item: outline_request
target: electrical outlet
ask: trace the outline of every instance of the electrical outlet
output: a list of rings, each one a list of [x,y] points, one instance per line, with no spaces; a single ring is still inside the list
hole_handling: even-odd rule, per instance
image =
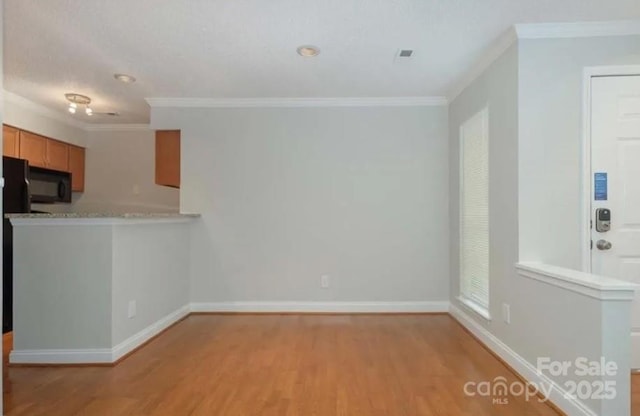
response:
[[[139,195],[140,193],[140,189],[138,185],[136,183],[134,186],[133,184],[132,191],[133,195]]]
[[[509,324],[511,323],[510,314],[510,305],[505,303],[503,305],[503,319],[505,323]]]
[[[135,317],[136,315],[136,301],[134,300],[130,300],[128,306],[128,318],[131,319]]]
[[[321,287],[325,289],[329,287],[330,283],[330,279],[329,275],[322,275],[321,278]]]

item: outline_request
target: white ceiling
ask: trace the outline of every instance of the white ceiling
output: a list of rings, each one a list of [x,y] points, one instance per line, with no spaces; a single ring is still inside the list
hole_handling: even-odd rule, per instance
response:
[[[75,92],[92,96],[96,112],[118,111],[121,117],[97,116],[91,119],[81,114],[76,115],[81,121],[100,123],[144,123],[148,121],[149,109],[144,97],[210,97],[214,98],[305,97],[392,97],[445,95],[500,34],[516,23],[571,21],[597,21],[640,18],[639,0],[243,0],[4,0],[4,88],[47,107],[65,112],[64,92]],[[304,43],[320,46],[321,54],[315,58],[302,58],[296,54],[296,48]],[[115,72],[131,74],[139,79],[135,84],[127,85],[112,79]],[[398,63],[394,58],[399,48],[415,49],[414,58]]]

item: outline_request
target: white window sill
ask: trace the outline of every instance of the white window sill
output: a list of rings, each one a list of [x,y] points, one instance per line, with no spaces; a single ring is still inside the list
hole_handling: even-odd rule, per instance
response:
[[[474,312],[487,321],[491,321],[491,316],[487,308],[484,307],[475,302],[474,301],[463,296],[458,296],[457,298],[459,302],[461,302],[465,307]]]

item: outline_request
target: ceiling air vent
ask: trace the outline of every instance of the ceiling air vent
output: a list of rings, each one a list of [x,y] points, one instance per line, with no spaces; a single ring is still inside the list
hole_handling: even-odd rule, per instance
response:
[[[413,50],[409,49],[400,49],[398,53],[398,57],[403,58],[410,58],[413,54]]]

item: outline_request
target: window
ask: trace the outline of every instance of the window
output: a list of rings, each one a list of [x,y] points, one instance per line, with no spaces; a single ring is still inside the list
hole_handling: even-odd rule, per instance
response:
[[[485,108],[465,122],[460,129],[460,297],[463,302],[488,319],[489,290],[489,168],[488,109]]]

